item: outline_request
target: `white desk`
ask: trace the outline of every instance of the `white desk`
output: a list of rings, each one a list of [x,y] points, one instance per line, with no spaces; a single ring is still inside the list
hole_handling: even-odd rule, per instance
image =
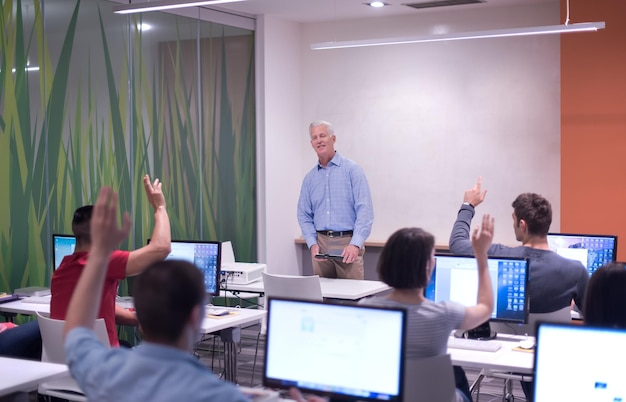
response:
[[[265,310],[250,309],[230,308],[232,313],[226,316],[218,317],[206,317],[201,326],[201,332],[204,334],[218,332],[224,344],[225,350],[224,356],[225,364],[225,371],[224,378],[229,381],[236,383],[237,379],[237,345],[240,341],[240,330],[239,326],[246,324],[251,324],[264,318],[266,314]],[[50,305],[45,303],[30,303],[26,298],[21,300],[0,304],[0,312],[31,315],[37,312],[46,313],[50,313]],[[132,301],[125,299],[119,302],[125,307],[132,307]]]
[[[345,279],[324,278],[320,276],[320,284],[323,298],[329,298],[349,300],[356,300],[382,292],[390,289],[390,287],[380,281]],[[243,285],[239,284],[229,284],[222,289],[233,292],[242,292],[257,293],[263,296],[264,290],[262,279],[251,283]]]
[[[65,365],[30,360],[0,357],[0,371],[2,374],[0,377],[0,396],[2,396],[17,392],[30,392],[36,390],[39,383],[65,376],[68,372],[68,367]]]
[[[230,311],[230,315],[215,317],[209,316],[205,317],[201,326],[201,332],[204,334],[219,332],[219,335],[224,345],[224,379],[237,384],[237,355],[238,357],[237,345],[241,340],[241,331],[240,326],[246,324],[251,324],[264,318],[266,314],[266,310],[235,308],[225,308]],[[218,307],[220,310],[224,307]]]
[[[524,336],[519,336],[503,334],[498,334],[495,341],[499,342],[503,345],[498,351],[494,352],[480,351],[448,348],[448,352],[454,365],[483,369],[490,369],[496,371],[512,372],[526,374],[532,374],[534,366],[534,353],[526,351],[517,351],[512,349],[519,345],[519,341],[525,338]]]
[[[201,326],[201,333],[206,334],[211,333],[247,324],[251,324],[262,319],[267,315],[265,310],[241,308],[234,308],[214,307],[220,309],[225,309],[230,310],[231,314],[219,317],[205,317]]]
[[[0,304],[0,312],[5,313],[19,314],[32,315],[36,313],[36,312],[47,313],[49,314],[50,310],[50,306],[49,301],[46,303],[29,303],[27,298],[22,299],[14,301]],[[44,299],[38,298],[40,300]]]

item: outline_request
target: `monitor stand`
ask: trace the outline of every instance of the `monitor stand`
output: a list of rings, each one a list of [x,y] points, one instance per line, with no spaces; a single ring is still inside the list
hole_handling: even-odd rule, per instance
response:
[[[496,338],[498,332],[491,331],[489,321],[487,321],[475,328],[468,330],[458,330],[454,332],[454,336],[459,338],[463,338],[481,340],[491,340]]]

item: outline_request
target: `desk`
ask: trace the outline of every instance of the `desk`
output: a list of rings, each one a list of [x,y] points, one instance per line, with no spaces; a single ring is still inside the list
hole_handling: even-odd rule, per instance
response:
[[[448,348],[448,352],[454,365],[483,369],[488,369],[496,371],[511,372],[526,374],[532,374],[534,369],[534,353],[530,352],[513,350],[525,336],[520,336],[504,334],[498,334],[495,341],[500,342],[502,346],[498,351],[494,352],[480,351]]]
[[[5,313],[20,314],[29,315],[33,315],[38,312],[45,314],[49,314],[50,310],[50,303],[29,303],[26,297],[23,299],[14,301],[0,304],[0,312]]]
[[[2,396],[17,392],[30,392],[36,390],[39,383],[47,381],[67,375],[69,369],[66,365],[29,360],[0,357],[0,371],[2,374],[0,377],[0,396]]]
[[[391,288],[381,281],[363,280],[326,278],[320,277],[320,284],[323,298],[330,298],[356,301],[362,298],[386,291]],[[264,292],[263,281],[261,280],[246,285],[236,284],[228,284],[223,290],[234,292],[243,292],[256,293],[263,295]]]
[[[211,318],[205,318],[201,326],[201,330],[202,334],[218,332],[224,344],[225,350],[224,356],[225,364],[225,371],[224,378],[229,381],[236,383],[237,377],[237,352],[236,347],[240,340],[240,326],[244,324],[251,324],[264,318],[266,314],[266,310],[231,308],[232,313],[227,316]],[[31,315],[37,312],[45,313],[49,313],[51,305],[43,303],[29,303],[26,298],[21,300],[0,304],[0,312]],[[125,307],[132,307],[132,302],[124,298],[120,303]]]
[[[224,379],[233,383],[237,384],[237,345],[241,340],[241,331],[240,326],[244,324],[251,324],[264,318],[266,314],[266,310],[233,308],[226,308],[231,312],[228,316],[214,317],[205,317],[201,326],[201,332],[204,334],[219,332],[219,335],[224,345]]]

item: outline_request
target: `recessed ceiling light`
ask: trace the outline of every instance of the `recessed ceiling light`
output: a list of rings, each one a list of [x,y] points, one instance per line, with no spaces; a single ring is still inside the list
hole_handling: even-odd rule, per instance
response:
[[[368,5],[368,6],[376,8],[380,8],[386,6],[390,5],[389,4],[382,1],[372,1],[374,2],[364,3],[364,4]]]

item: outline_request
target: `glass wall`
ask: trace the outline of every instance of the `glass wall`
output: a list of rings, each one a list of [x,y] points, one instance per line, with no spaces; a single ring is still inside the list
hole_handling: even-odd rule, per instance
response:
[[[48,286],[52,270],[51,241],[52,233],[71,233],[71,218],[76,207],[92,203],[101,185],[110,185],[120,193],[121,210],[129,211],[134,221],[133,233],[123,249],[140,248],[151,235],[153,212],[143,192],[142,177],[146,174],[163,182],[174,239],[231,240],[239,260],[256,260],[255,167],[254,32],[210,22],[158,12],[127,16],[112,14],[112,3],[105,1],[1,1],[0,90],[0,292],[26,286]]]

